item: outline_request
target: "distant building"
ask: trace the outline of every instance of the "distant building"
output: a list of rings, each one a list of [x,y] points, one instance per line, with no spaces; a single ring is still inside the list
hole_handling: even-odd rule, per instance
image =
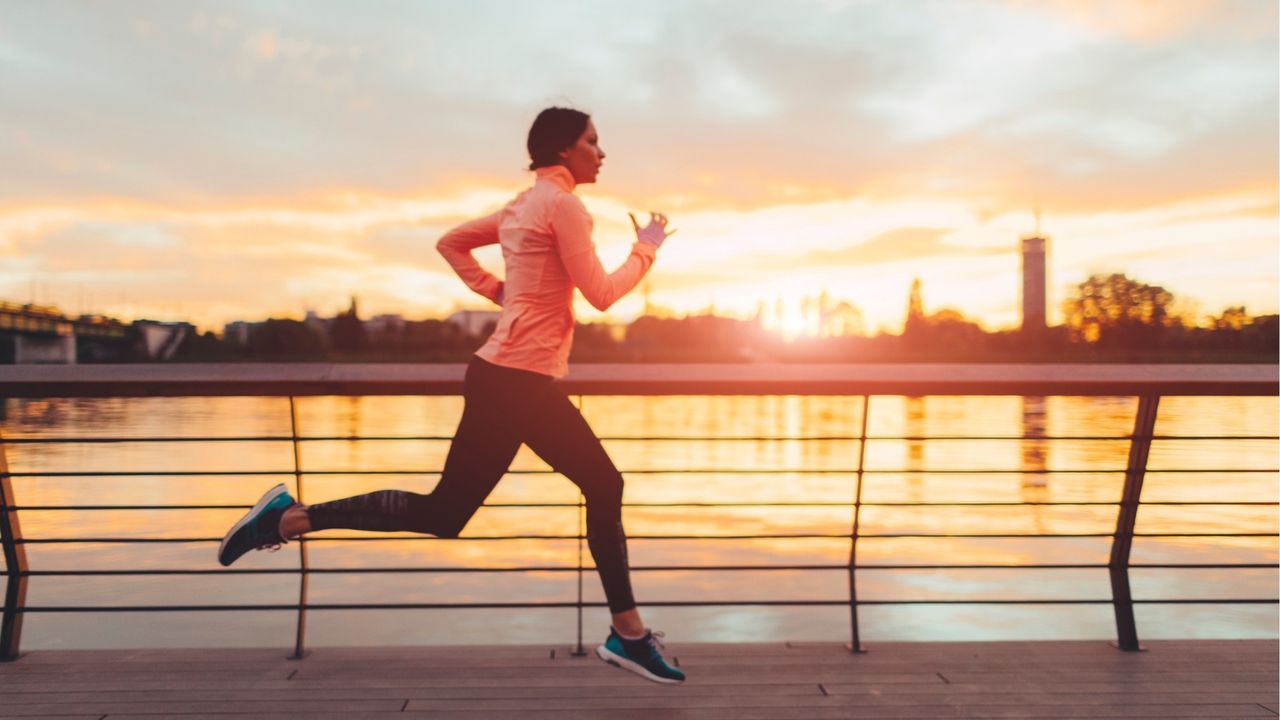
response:
[[[1047,238],[1037,235],[1022,238],[1021,243],[1022,269],[1022,327],[1023,331],[1034,330],[1044,330],[1047,324],[1046,317],[1046,252]]]
[[[241,345],[247,345],[251,326],[255,323],[239,320],[224,324],[223,333],[223,341],[235,343]]]
[[[363,322],[367,333],[371,336],[378,336],[390,334],[397,335],[402,332],[405,324],[404,318],[398,314],[381,314]]]
[[[906,317],[904,324],[904,333],[919,328],[924,321],[925,317],[922,293],[922,281],[918,278],[914,278],[911,286],[908,301],[908,307]]]
[[[860,336],[865,335],[865,322],[862,312],[854,305],[846,301],[840,301],[829,313],[826,321],[825,330],[828,337]]]
[[[169,360],[174,356],[184,340],[195,331],[194,326],[186,322],[164,322],[148,320],[138,320],[133,322],[132,327],[138,335],[142,351],[148,360]]]
[[[498,320],[500,313],[496,311],[470,310],[460,310],[448,316],[445,321],[458,327],[471,336],[478,337],[488,333]]]
[[[320,318],[315,310],[309,309],[305,312],[304,323],[319,335],[325,337],[329,336],[333,322],[333,318]]]

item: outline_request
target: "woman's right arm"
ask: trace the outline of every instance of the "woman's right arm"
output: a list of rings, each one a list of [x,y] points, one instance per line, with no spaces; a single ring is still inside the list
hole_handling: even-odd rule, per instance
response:
[[[474,258],[471,251],[478,247],[498,243],[498,229],[501,210],[490,215],[463,224],[448,231],[437,243],[437,249],[457,274],[471,290],[501,306],[503,282],[484,269]]]

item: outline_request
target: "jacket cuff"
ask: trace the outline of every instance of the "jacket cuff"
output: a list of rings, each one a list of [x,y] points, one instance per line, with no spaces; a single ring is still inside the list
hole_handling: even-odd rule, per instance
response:
[[[657,246],[646,242],[637,241],[633,244],[632,251],[634,253],[643,256],[652,260],[656,257],[657,250]]]

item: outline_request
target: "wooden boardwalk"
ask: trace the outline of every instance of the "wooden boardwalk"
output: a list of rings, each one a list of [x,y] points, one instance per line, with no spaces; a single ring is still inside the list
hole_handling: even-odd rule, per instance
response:
[[[677,687],[655,685],[589,657],[572,657],[568,647],[533,646],[317,649],[304,661],[289,660],[281,649],[228,650],[34,651],[11,663],[0,663],[0,717],[73,720],[291,718],[341,719],[376,718],[666,719],[860,718],[1276,718],[1279,650],[1274,640],[1220,641],[1150,641],[1148,653],[1123,653],[1102,642],[876,643],[866,655],[852,656],[839,644],[669,644],[668,651],[690,675],[689,682]]]

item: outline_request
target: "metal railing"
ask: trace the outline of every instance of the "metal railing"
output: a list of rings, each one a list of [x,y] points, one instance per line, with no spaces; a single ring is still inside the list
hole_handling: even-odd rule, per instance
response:
[[[848,606],[852,651],[862,652],[858,608],[877,605],[1049,605],[1110,604],[1114,608],[1119,649],[1139,651],[1134,604],[1277,604],[1277,598],[1134,599],[1128,577],[1131,568],[1276,569],[1275,563],[1130,563],[1131,544],[1136,537],[1277,537],[1277,533],[1136,533],[1138,508],[1151,505],[1276,506],[1274,501],[1143,502],[1142,491],[1152,440],[1279,440],[1274,436],[1159,436],[1153,433],[1161,395],[1280,396],[1278,366],[989,365],[847,366],[779,365],[577,366],[561,384],[569,395],[843,395],[861,399],[860,428],[856,435],[783,437],[602,437],[606,441],[858,441],[854,467],[814,469],[715,468],[693,469],[623,469],[624,475],[721,473],[728,474],[847,474],[855,484],[853,503],[820,501],[624,503],[629,508],[734,507],[848,507],[853,514],[849,533],[630,535],[635,540],[700,540],[842,539],[850,543],[846,564],[766,565],[653,565],[632,567],[633,572],[686,571],[839,571],[848,573],[848,600],[679,600],[644,602],[645,606]],[[0,394],[8,398],[272,395],[289,399],[289,436],[0,438],[0,538],[3,542],[7,582],[0,632],[0,658],[18,658],[23,616],[32,613],[107,612],[288,611],[296,612],[295,658],[305,657],[307,610],[480,608],[577,608],[578,652],[582,650],[582,609],[605,604],[583,600],[583,577],[594,569],[584,563],[583,500],[573,503],[488,503],[486,507],[577,508],[578,534],[468,535],[465,540],[578,540],[577,566],[311,568],[306,547],[312,542],[441,540],[430,536],[340,536],[300,539],[297,569],[224,569],[200,568],[31,570],[25,546],[58,543],[218,543],[221,538],[199,537],[24,537],[18,517],[22,511],[166,510],[177,511],[248,509],[247,505],[204,504],[134,505],[23,505],[14,491],[14,478],[178,476],[293,476],[297,499],[305,502],[305,476],[438,474],[438,469],[351,470],[303,469],[301,445],[309,442],[450,440],[433,436],[305,436],[299,428],[296,397],[322,395],[460,395],[463,366],[401,365],[148,365],[144,366],[0,367]],[[1095,440],[1129,442],[1127,467],[1111,469],[977,470],[958,467],[926,471],[930,475],[1124,473],[1120,502],[864,502],[865,475],[921,474],[913,468],[867,470],[865,460],[869,442]],[[1119,395],[1139,397],[1132,433],[1121,436],[868,435],[869,399],[874,395]],[[11,472],[7,464],[6,444],[291,442],[294,465],[288,470]],[[24,601],[32,577],[207,575],[297,574],[300,580],[297,604],[31,606]],[[578,588],[575,602],[421,603],[313,603],[308,601],[308,579],[311,574],[460,573],[470,572],[577,573]],[[859,573],[889,570],[972,570],[977,569],[1107,569],[1112,597],[1095,599],[862,599],[858,594]],[[1111,533],[865,533],[861,526],[863,507],[998,507],[1002,506],[1117,506],[1116,526]],[[859,561],[858,540],[872,538],[1112,538],[1110,557],[1106,564],[870,564]],[[1278,468],[1226,468],[1216,469],[1160,468],[1161,473],[1278,473]],[[551,470],[512,470],[509,474],[551,474]]]

